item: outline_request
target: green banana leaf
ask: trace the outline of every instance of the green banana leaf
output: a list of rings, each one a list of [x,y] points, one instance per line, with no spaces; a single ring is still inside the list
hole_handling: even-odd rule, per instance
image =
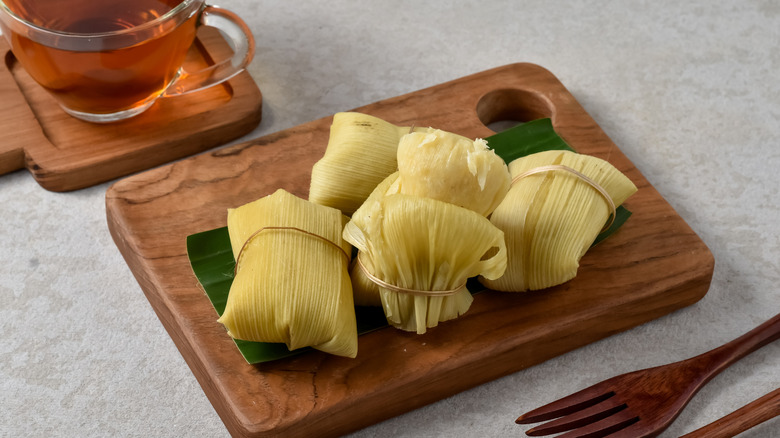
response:
[[[226,226],[188,236],[186,241],[188,257],[193,271],[217,313],[220,317],[224,311],[233,277],[235,263]],[[508,163],[517,158],[534,153],[549,150],[573,150],[564,140],[555,133],[550,119],[540,119],[516,126],[486,139],[491,148]],[[248,363],[253,364],[270,361],[297,354],[309,350],[307,348],[290,351],[285,344],[252,342],[241,340],[233,340]],[[363,334],[387,326],[382,307],[355,307],[359,334]],[[617,211],[612,226],[600,234],[594,242],[594,246],[617,230],[632,214],[622,206]],[[480,283],[473,279],[466,284],[471,293],[477,293],[483,289]]]

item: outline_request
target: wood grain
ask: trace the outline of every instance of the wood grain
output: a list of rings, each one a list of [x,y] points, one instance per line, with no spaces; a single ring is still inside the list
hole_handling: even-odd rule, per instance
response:
[[[780,387],[729,414],[703,427],[685,435],[679,438],[728,438],[733,437],[757,425],[776,417],[780,414]]]
[[[603,436],[608,429],[618,437],[654,437],[662,432],[673,422],[695,394],[715,376],[748,354],[780,338],[780,313],[774,317],[740,337],[719,347],[686,360],[618,375],[522,415],[515,421],[520,424],[533,423],[550,419],[557,419],[525,431],[528,436],[546,436],[571,430],[577,436]],[[769,408],[772,402],[777,403],[777,397],[770,394],[737,412],[729,420],[734,422],[727,425],[722,423],[712,426],[711,432],[718,430],[742,431],[778,412],[778,405],[774,406],[774,412]],[[706,431],[701,436],[714,437]],[[754,406],[758,411],[749,411]]]
[[[0,162],[0,175],[26,167],[42,187],[54,191],[65,191],[83,188],[143,170],[209,149],[244,135],[256,127],[261,121],[262,94],[248,72],[243,72],[226,83],[198,92],[178,97],[161,99],[141,115],[125,121],[108,124],[93,124],[78,120],[66,114],[46,91],[33,80],[16,61],[5,40],[0,38],[0,54],[4,55],[0,68]],[[225,59],[232,51],[217,30],[202,28],[184,66],[194,71],[212,63],[212,59]]]
[[[532,293],[478,293],[468,314],[418,335],[387,328],[360,337],[358,358],[347,359],[316,352],[257,366],[247,365],[216,318],[216,314],[192,273],[185,252],[186,235],[226,225],[226,208],[238,206],[282,188],[305,198],[308,193],[311,166],[324,154],[332,117],[317,120],[238,145],[209,152],[119,181],[106,194],[107,220],[112,236],[151,304],[225,424],[235,436],[332,436],[353,431],[535,364],[694,303],[706,294],[715,263],[708,248],[589,116],[553,74],[534,64],[511,64],[356,109],[400,125],[432,126],[471,137],[487,137],[493,133],[485,125],[506,117],[525,120],[550,116],[558,133],[579,151],[606,159],[630,177],[640,190],[625,204],[635,213],[620,231],[594,248],[583,258],[577,278],[559,287]]]

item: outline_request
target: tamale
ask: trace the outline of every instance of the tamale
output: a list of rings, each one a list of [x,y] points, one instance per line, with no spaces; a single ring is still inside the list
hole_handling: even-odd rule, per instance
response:
[[[355,112],[342,112],[334,115],[325,154],[312,168],[309,198],[311,202],[339,209],[345,214],[350,215],[359,207],[380,181],[397,170],[396,155],[399,141],[402,135],[410,131],[410,127],[400,127],[373,116]]]
[[[237,339],[260,342],[284,343],[292,350],[307,346],[340,356],[355,357],[357,352],[357,331],[351,284],[348,271],[351,246],[340,237],[347,218],[338,210],[309,202],[280,189],[271,195],[228,211],[228,230],[234,257],[237,261],[235,276],[229,292],[225,310],[219,321],[227,328],[229,335]]]
[[[482,278],[481,282],[488,288],[501,291],[520,291],[541,289],[564,283],[576,276],[580,260],[614,212],[613,208],[621,204],[637,190],[636,186],[611,164],[598,158],[567,151],[545,151],[515,160],[508,166],[514,181],[507,195],[491,216],[491,222],[504,231],[507,244],[508,264],[505,274],[497,280]]]
[[[369,220],[372,216],[380,215],[382,197],[398,193],[434,199],[466,208],[487,217],[508,192],[511,179],[505,162],[490,149],[483,139],[472,140],[459,135],[432,128],[428,128],[403,135],[398,147],[398,171],[382,181],[352,217],[353,224],[373,236],[376,222]],[[381,305],[379,289],[365,274],[363,270],[353,264],[350,273],[353,283],[355,302],[361,305]],[[463,300],[461,306],[464,312],[470,303]],[[363,257],[367,264],[372,264],[371,258]],[[352,236],[354,240],[361,236]]]
[[[395,183],[398,178],[398,171],[383,180],[373,191],[357,211],[351,217],[352,227],[345,227],[344,234],[345,239],[350,242],[358,249],[367,246],[366,235],[371,235],[375,233],[375,227],[379,222],[370,219],[381,214],[383,197],[398,192]],[[363,270],[374,272],[373,264],[370,258],[364,258],[362,268],[354,260],[350,269],[350,276],[352,283],[354,301],[357,306],[382,306],[378,285],[370,279]]]
[[[379,284],[379,293],[387,320],[393,326],[422,334],[442,321],[453,319],[467,311],[473,299],[465,286],[466,279],[479,275],[489,278],[499,278],[506,266],[506,250],[503,234],[483,216],[471,210],[429,198],[399,194],[392,194],[385,196],[377,196],[369,214],[361,217],[362,229],[353,218],[344,229],[344,238],[359,249],[358,258],[366,274]]]
[[[456,134],[431,128],[424,131],[405,134],[400,141],[397,154],[400,188],[401,193],[432,198],[451,203],[477,212],[487,217],[498,205],[509,189],[511,179],[505,161],[488,148],[486,140],[480,139],[473,140]]]

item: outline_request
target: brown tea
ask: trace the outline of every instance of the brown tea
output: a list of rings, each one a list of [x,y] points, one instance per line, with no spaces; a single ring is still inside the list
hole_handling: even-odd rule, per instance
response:
[[[40,38],[12,31],[9,36],[13,53],[30,75],[66,107],[72,110],[88,113],[113,113],[142,106],[157,97],[174,79],[195,36],[198,17],[194,13],[181,22],[166,21],[144,26],[175,8],[183,0],[4,0],[5,4],[19,17],[41,28],[72,34],[104,34],[114,32],[120,35],[102,39],[109,41],[121,41],[116,47],[104,44],[100,47],[87,47],[90,42],[88,37],[68,38],[69,44],[78,44],[81,39],[86,47],[67,47],[58,43],[56,35],[42,43]]]

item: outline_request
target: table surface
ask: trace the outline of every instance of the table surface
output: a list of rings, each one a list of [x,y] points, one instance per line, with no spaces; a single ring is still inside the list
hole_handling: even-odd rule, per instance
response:
[[[520,436],[527,427],[513,424],[518,414],[615,374],[688,358],[741,335],[779,312],[780,256],[780,209],[776,194],[780,181],[780,6],[769,1],[543,2],[402,1],[258,2],[251,0],[223,0],[220,4],[245,18],[257,40],[256,56],[249,70],[264,94],[263,122],[243,140],[262,136],[332,114],[509,63],[532,62],[551,69],[618,146],[710,247],[717,262],[710,291],[700,302],[652,322],[358,432],[353,437]],[[104,196],[109,183],[69,193],[52,193],[41,188],[26,170],[0,176],[0,337],[0,436],[98,436],[223,437],[228,433],[153,311],[114,244],[106,227]],[[780,386],[780,346],[774,343],[748,356],[707,384],[662,437],[675,437],[701,427]],[[780,420],[774,419],[740,436],[756,438],[780,437]]]

